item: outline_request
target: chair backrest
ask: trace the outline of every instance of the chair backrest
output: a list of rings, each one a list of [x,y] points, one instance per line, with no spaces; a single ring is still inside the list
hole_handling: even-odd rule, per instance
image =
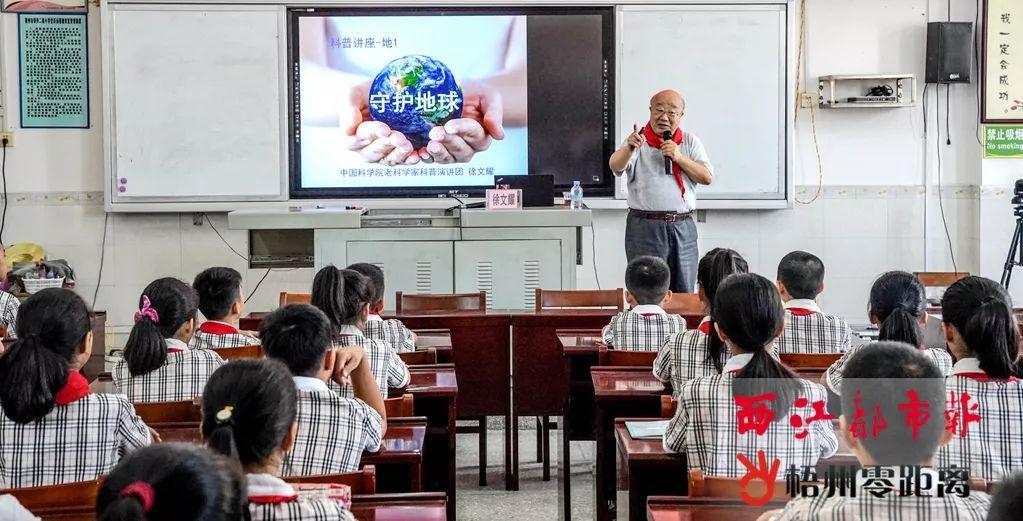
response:
[[[624,290],[621,288],[605,290],[547,290],[535,288],[535,311],[539,312],[547,308],[612,308],[620,311],[624,311]]]
[[[247,346],[226,348],[212,349],[226,361],[244,359],[260,358],[264,357],[264,353],[260,345],[249,345]]]
[[[398,353],[399,358],[408,366],[425,365],[437,364],[437,349],[432,347],[418,350]]]
[[[967,272],[914,272],[915,275],[925,287],[947,287],[951,285],[955,282],[971,275]]]
[[[781,362],[787,366],[794,369],[827,369],[841,357],[841,353],[784,353],[779,355]]]
[[[9,494],[15,497],[20,504],[35,515],[45,519],[95,519],[96,498],[102,480],[97,480],[45,486],[4,490],[0,490],[0,496]]]
[[[326,484],[336,484],[349,486],[353,495],[357,494],[361,495],[372,494],[376,494],[376,474],[374,465],[365,465],[362,470],[354,472],[334,474],[329,474],[305,476],[291,476],[283,478],[287,483]]]
[[[630,351],[602,348],[598,351],[598,364],[602,366],[648,367],[652,367],[657,354],[655,351]]]
[[[741,484],[741,478],[733,478],[704,476],[701,469],[690,469],[688,477],[688,489],[689,497],[711,497],[740,498],[743,491],[754,497],[761,497],[766,491],[766,484],[760,480],[752,480],[745,485]],[[776,481],[772,498],[777,499],[786,499],[790,496],[786,492],[785,480]]]
[[[412,394],[406,393],[399,397],[393,398],[388,398],[384,400],[385,411],[387,419],[410,417],[414,416],[414,399]]]
[[[660,414],[661,419],[668,419],[673,418],[677,409],[677,403],[670,394],[661,395]]]
[[[705,306],[696,293],[673,293],[671,299],[665,304],[664,308],[668,313],[681,314],[706,314]]]
[[[302,303],[307,304],[311,302],[311,294],[307,293],[290,293],[283,291],[279,293],[279,307],[283,307],[289,304]]]
[[[486,311],[486,292],[453,294],[405,294],[399,291],[396,295],[396,311],[397,315],[408,314],[418,314],[440,313],[452,311]]]
[[[152,426],[160,424],[192,423],[199,424],[202,419],[201,405],[198,399],[180,401],[145,403],[135,403],[134,407],[138,415],[147,425]]]

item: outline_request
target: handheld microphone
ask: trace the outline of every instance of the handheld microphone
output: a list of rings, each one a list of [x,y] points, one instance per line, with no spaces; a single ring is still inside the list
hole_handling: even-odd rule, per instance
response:
[[[673,175],[672,164],[672,159],[664,155],[665,174],[670,176]],[[672,137],[672,133],[666,130],[662,134],[661,138],[665,141],[669,141]]]

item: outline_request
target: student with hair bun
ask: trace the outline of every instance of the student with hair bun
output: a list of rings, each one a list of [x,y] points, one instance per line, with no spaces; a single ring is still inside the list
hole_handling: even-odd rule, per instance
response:
[[[1020,335],[1011,299],[1004,287],[986,278],[972,276],[961,279],[947,288],[942,299],[943,332],[948,346],[957,360],[946,380],[946,408],[954,411],[958,420],[950,443],[940,448],[937,456],[941,467],[955,465],[968,468],[971,476],[995,482],[1023,469],[1023,384],[1020,380]],[[964,417],[972,405],[980,405],[974,413],[980,417],[980,421],[966,423]],[[962,402],[964,396],[970,396],[966,403]]]
[[[203,447],[181,444],[162,444],[141,449],[124,458],[103,481],[97,495],[96,510],[98,521],[138,521],[155,520],[196,521],[240,521],[247,518],[248,508],[243,475],[237,465]]]
[[[175,278],[156,279],[145,288],[139,300],[139,309],[134,316],[135,322],[124,349],[123,360],[117,363],[112,374],[115,386],[134,403],[188,400],[201,395],[204,385],[211,374],[225,362],[215,351],[188,348],[195,330],[198,300],[195,291],[185,283]]]
[[[339,269],[331,264],[318,271],[314,278],[310,303],[321,310],[327,317],[333,329],[334,339],[331,349],[342,349],[354,346],[362,346],[378,385],[382,398],[388,398],[388,389],[405,387],[411,378],[407,367],[397,354],[395,348],[382,341],[368,338],[363,333],[373,298],[372,286],[368,278],[356,271],[349,269]],[[349,384],[339,388],[343,397],[354,397],[354,391]],[[332,389],[338,389],[335,384],[331,383]]]
[[[91,480],[106,474],[128,452],[152,443],[150,432],[127,399],[120,395],[92,394],[87,380],[78,372],[90,357],[92,344],[91,315],[84,301],[71,290],[52,288],[36,292],[21,305],[17,320],[19,338],[0,358],[0,489],[41,486]]]

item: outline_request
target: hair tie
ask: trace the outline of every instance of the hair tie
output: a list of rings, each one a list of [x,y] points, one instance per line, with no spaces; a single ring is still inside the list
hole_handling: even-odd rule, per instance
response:
[[[143,295],[141,309],[134,314],[134,320],[137,324],[142,318],[148,318],[155,323],[159,323],[159,316],[156,310],[151,306],[151,302],[147,295]]]
[[[144,513],[148,513],[152,508],[155,502],[155,494],[152,488],[148,483],[141,481],[136,481],[124,487],[119,494],[119,498],[124,498],[131,497],[136,499],[140,502]]]
[[[218,425],[227,424],[232,424],[232,419],[233,411],[234,407],[228,404],[215,414],[215,418]]]

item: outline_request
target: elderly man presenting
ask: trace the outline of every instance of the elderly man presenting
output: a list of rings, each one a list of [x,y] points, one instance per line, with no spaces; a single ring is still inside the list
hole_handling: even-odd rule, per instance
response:
[[[650,101],[649,122],[641,128],[633,124],[633,130],[626,140],[610,157],[609,166],[616,176],[626,173],[629,209],[625,237],[625,247],[628,260],[644,255],[652,255],[665,259],[671,269],[672,278],[670,289],[674,292],[692,292],[695,286],[699,257],[696,226],[693,213],[695,209],[695,185],[700,184],[709,185],[713,180],[713,167],[700,140],[690,132],[684,132],[678,127],[685,110],[685,101],[677,91],[665,90],[654,95]]]

